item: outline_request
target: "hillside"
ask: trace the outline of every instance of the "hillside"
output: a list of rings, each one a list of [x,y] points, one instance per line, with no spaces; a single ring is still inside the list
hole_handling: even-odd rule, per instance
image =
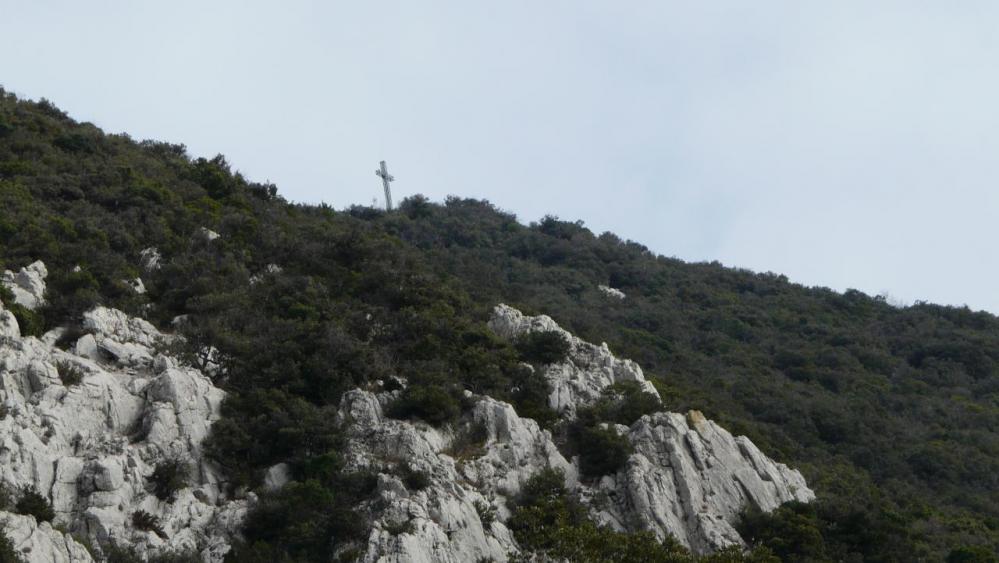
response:
[[[487,202],[452,198],[441,204],[412,196],[393,214],[362,206],[343,210],[286,202],[274,186],[252,183],[231,170],[223,158],[190,158],[182,146],[105,134],[91,124],[75,122],[49,103],[24,101],[0,90],[0,268],[15,271],[40,259],[48,267],[46,304],[33,311],[13,304],[13,295],[0,294],[27,337],[59,327],[83,335],[83,314],[102,304],[184,335],[170,353],[214,374],[213,383],[228,394],[205,448],[233,489],[256,489],[265,499],[249,517],[233,556],[242,561],[327,559],[367,533],[355,511],[375,486],[340,454],[350,436],[334,416],[345,393],[381,382],[406,381],[388,414],[444,427],[470,416],[466,391],[510,403],[606,474],[617,471],[621,460],[593,458],[618,443],[597,431],[605,421],[629,425],[642,414],[593,407],[567,428],[546,402],[549,389],[522,366],[546,356],[553,343],[505,341],[486,328],[495,306],[504,302],[530,315],[548,315],[569,332],[639,363],[670,412],[698,411],[735,434],[745,434],[765,455],[799,469],[818,498],[810,504],[790,503],[770,514],[744,513],[740,533],[757,548],[746,557],[825,561],[994,561],[999,544],[999,319],[989,314],[925,303],[900,309],[861,293],[801,287],[786,278],[656,256],[641,245],[550,216],[528,226]],[[551,486],[559,503],[525,507],[556,512],[567,538],[601,533],[578,520],[566,491]],[[261,489],[268,468],[286,462],[295,485],[267,495]],[[608,540],[647,546],[642,535],[619,534]],[[160,254],[159,268],[148,268],[149,248]],[[607,295],[600,285],[623,291],[624,299]],[[129,281],[141,277],[146,292],[138,293]],[[211,241],[202,228],[221,235]]]

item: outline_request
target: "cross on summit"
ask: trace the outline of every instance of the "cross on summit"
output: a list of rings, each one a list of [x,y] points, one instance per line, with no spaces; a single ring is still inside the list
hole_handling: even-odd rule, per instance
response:
[[[385,193],[386,211],[392,211],[392,203],[390,187],[389,183],[396,179],[392,176],[388,172],[385,160],[380,161],[380,169],[376,170],[374,173],[382,178]]]

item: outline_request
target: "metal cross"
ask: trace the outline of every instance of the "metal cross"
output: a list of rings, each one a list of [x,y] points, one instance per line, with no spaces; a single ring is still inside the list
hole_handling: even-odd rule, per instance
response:
[[[389,183],[396,179],[388,173],[386,163],[385,161],[380,161],[380,169],[375,171],[376,174],[382,178],[385,193],[386,211],[392,211],[392,203],[390,187]]]

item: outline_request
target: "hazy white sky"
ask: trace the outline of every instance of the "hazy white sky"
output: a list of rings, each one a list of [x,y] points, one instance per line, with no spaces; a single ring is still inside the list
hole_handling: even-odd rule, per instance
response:
[[[999,220],[999,3],[992,1],[685,2],[655,1],[358,2],[244,1],[101,2],[0,0],[0,85],[27,98],[47,97],[80,121],[92,121],[107,131],[186,144],[194,156],[221,154],[251,179],[274,181],[287,199],[345,206],[382,197],[374,170],[380,159],[388,160],[397,200],[416,192],[440,201],[449,194],[488,199],[527,222],[549,213],[642,242],[661,254],[787,274],[797,282],[953,304],[999,312]]]

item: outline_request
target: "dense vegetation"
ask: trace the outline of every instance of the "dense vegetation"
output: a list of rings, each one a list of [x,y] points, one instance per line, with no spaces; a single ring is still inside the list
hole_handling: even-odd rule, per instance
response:
[[[485,202],[453,198],[440,205],[412,196],[394,214],[361,207],[344,210],[287,203],[272,185],[254,184],[233,171],[222,157],[191,159],[181,145],[133,140],[72,120],[48,102],[21,101],[0,89],[0,267],[17,268],[41,258],[49,267],[48,305],[38,312],[14,310],[27,334],[78,322],[80,313],[98,302],[144,316],[165,327],[182,314],[190,361],[205,365],[204,346],[218,349],[216,383],[231,393],[208,446],[237,486],[258,484],[264,468],[284,460],[293,464],[295,484],[264,500],[247,524],[247,543],[236,552],[241,561],[326,559],[364,532],[351,508],[371,490],[371,476],[344,473],[332,413],[342,391],[403,376],[410,384],[392,413],[444,425],[462,414],[464,389],[512,401],[520,412],[551,426],[557,419],[545,405],[546,386],[520,364],[549,362],[561,352],[558,341],[504,343],[485,329],[489,311],[498,301],[552,316],[565,328],[639,362],[655,382],[671,410],[698,409],[736,433],[746,434],[769,455],[802,469],[821,500],[808,507],[790,506],[771,515],[746,514],[746,536],[787,560],[986,560],[999,546],[999,319],[985,313],[922,303],[902,309],[861,293],[801,287],[782,277],[656,256],[640,245],[551,217],[527,226]],[[600,422],[626,421],[636,415],[609,398],[568,433],[580,450],[611,437],[599,433]],[[153,245],[163,253],[162,269],[142,272],[139,252]],[[591,459],[590,474],[613,470],[621,456],[611,448],[607,459]],[[609,299],[596,287],[605,283],[627,293],[624,301]],[[149,292],[138,296],[126,281],[141,275]],[[567,533],[603,533],[573,521]],[[223,235],[212,242],[198,234],[203,226]]]

